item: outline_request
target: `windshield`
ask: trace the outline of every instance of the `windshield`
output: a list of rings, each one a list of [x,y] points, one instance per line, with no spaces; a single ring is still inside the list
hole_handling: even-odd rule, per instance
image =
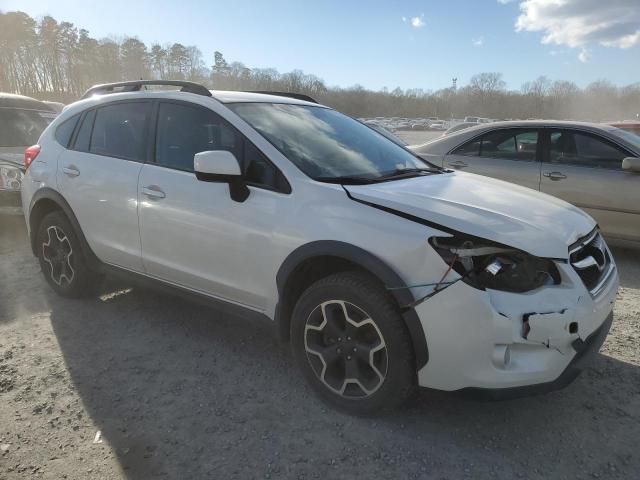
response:
[[[35,144],[43,131],[55,116],[55,112],[10,108],[0,108],[0,147],[26,147]]]
[[[301,170],[312,178],[325,181],[345,177],[374,180],[390,176],[393,172],[411,169],[427,169],[435,167],[423,161],[408,151],[361,123],[336,111],[327,108],[303,105],[260,103],[239,103],[227,105],[237,114],[250,124]]]
[[[618,128],[616,128],[610,131],[613,134],[623,138],[626,142],[631,144],[636,149],[636,153],[640,152],[640,135],[634,133],[630,131]]]

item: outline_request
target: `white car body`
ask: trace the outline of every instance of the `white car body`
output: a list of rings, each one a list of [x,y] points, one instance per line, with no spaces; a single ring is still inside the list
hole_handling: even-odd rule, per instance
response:
[[[566,202],[514,185],[458,171],[367,185],[343,185],[319,182],[306,175],[259,133],[225,105],[229,102],[266,102],[323,107],[295,99],[243,92],[212,92],[213,97],[173,91],[142,91],[95,96],[68,106],[40,138],[42,152],[27,171],[22,190],[24,213],[33,239],[38,201],[63,197],[99,262],[252,310],[278,322],[284,292],[277,284],[298,252],[305,252],[315,245],[317,254],[327,253],[338,244],[362,251],[393,272],[399,284],[386,287],[425,285],[460,279],[426,240],[460,232],[516,248],[535,256],[553,260],[561,276],[561,284],[543,286],[525,294],[479,289],[459,280],[406,312],[419,320],[411,332],[415,345],[427,347],[415,356],[427,359],[416,366],[419,385],[448,391],[469,388],[499,390],[564,381],[578,356],[575,345],[586,341],[597,331],[606,334],[618,286],[617,270],[605,243],[601,252],[609,258],[598,289],[589,291],[570,262],[570,246],[590,235],[597,226],[592,218]],[[186,101],[218,113],[259,148],[282,173],[292,187],[289,194],[249,186],[250,196],[242,203],[230,199],[228,184],[200,182],[193,173],[66,149],[54,139],[57,126],[80,112],[118,100]],[[433,292],[433,285],[392,291],[398,303],[420,299]],[[525,340],[521,332],[525,317],[532,331]]]

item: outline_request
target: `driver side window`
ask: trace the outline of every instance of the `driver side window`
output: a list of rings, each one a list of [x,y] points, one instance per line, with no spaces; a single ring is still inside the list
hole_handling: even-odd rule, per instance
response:
[[[169,168],[192,172],[194,155],[199,152],[213,150],[224,150],[232,152],[239,161],[246,182],[251,185],[279,191],[286,191],[290,188],[284,177],[276,167],[265,157],[263,153],[230,124],[216,113],[205,108],[182,103],[161,103],[159,107],[155,158],[156,164]]]

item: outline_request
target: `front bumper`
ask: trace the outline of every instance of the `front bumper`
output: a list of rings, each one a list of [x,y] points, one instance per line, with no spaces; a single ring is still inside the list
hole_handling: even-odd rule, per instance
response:
[[[591,295],[573,268],[568,264],[557,263],[563,280],[560,285],[548,286],[522,294],[476,289],[462,282],[458,282],[419,305],[416,309],[426,337],[430,360],[418,373],[418,382],[420,386],[450,391],[466,389],[492,397],[517,396],[560,388],[571,382],[577,375],[588,351],[598,349],[609,331],[618,284],[617,270],[611,275],[596,296]],[[525,322],[528,332],[523,335]]]

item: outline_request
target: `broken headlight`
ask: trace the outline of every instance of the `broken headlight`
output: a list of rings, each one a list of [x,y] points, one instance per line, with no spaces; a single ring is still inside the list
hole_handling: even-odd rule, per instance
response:
[[[467,284],[479,289],[488,289],[520,293],[530,291],[542,286],[560,283],[560,275],[553,261],[533,256],[523,251],[478,238],[452,236],[454,237],[433,237],[428,241],[435,250],[451,268],[457,272]]]

